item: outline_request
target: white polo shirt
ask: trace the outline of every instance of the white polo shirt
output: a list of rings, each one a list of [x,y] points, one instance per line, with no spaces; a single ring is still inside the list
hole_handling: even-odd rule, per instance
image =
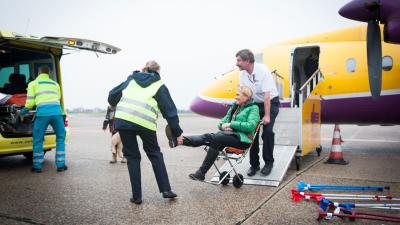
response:
[[[245,70],[240,71],[240,86],[247,86],[251,88],[253,92],[253,98],[256,103],[264,103],[264,92],[270,92],[270,100],[279,95],[277,89],[276,84],[267,66],[263,64],[259,63],[254,63],[254,66],[252,74],[250,74]]]

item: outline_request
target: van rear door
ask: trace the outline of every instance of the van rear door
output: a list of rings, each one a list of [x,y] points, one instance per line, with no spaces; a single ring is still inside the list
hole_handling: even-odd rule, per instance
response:
[[[45,46],[62,49],[80,49],[92,51],[101,53],[110,54],[115,54],[121,50],[121,49],[112,45],[100,42],[87,39],[77,38],[63,37],[59,37],[43,36],[43,37],[31,35],[24,35],[18,34],[14,32],[10,32],[0,31],[0,39],[11,40],[35,44],[39,44]]]

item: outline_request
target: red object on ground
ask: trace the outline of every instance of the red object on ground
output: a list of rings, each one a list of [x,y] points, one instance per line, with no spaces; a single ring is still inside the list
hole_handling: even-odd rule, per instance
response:
[[[19,106],[24,106],[26,101],[27,95],[28,94],[14,94],[11,98],[7,100],[6,105],[11,105],[15,104]]]

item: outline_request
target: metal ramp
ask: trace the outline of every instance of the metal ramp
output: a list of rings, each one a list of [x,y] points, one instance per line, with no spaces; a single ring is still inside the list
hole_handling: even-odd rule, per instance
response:
[[[297,146],[291,146],[275,145],[274,152],[274,160],[275,158],[274,166],[272,170],[270,175],[266,176],[261,176],[259,170],[255,176],[249,177],[247,175],[247,171],[250,167],[249,160],[249,155],[248,153],[242,163],[235,167],[238,173],[242,174],[244,178],[244,184],[250,185],[254,185],[271,186],[277,187],[283,179],[290,164],[296,152]],[[219,182],[219,176],[218,172],[213,175],[210,181],[213,182]],[[228,162],[227,161],[220,169],[221,172],[230,169]],[[260,166],[262,168],[264,165],[263,159]],[[261,154],[260,156],[261,160],[262,158]],[[231,175],[234,175],[232,171]],[[259,146],[262,148],[262,145]]]
[[[274,157],[275,160],[273,168],[270,175],[262,177],[259,171],[255,176],[249,177],[247,175],[247,171],[250,167],[249,160],[249,153],[243,161],[243,162],[236,167],[235,166],[236,171],[244,176],[244,184],[254,185],[273,186],[277,187],[283,179],[298,148],[299,136],[299,108],[280,108],[280,111],[274,125],[275,138]],[[260,137],[260,169],[265,165],[262,159],[262,140]],[[215,182],[219,182],[219,174],[217,171],[210,181]],[[230,168],[227,161],[220,169],[221,172],[226,171]],[[234,175],[233,171],[230,175]]]

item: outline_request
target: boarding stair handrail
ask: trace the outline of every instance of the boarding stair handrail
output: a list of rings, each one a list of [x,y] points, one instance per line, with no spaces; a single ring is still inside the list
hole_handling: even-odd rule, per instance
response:
[[[271,76],[272,74],[275,81],[277,89],[279,96],[280,99],[283,99],[284,83],[284,77],[279,74],[276,69],[271,72]]]
[[[299,95],[302,97],[300,102],[304,102],[311,93],[315,88],[318,83],[323,80],[323,75],[320,70],[321,69],[317,69],[311,76],[303,85],[299,90]],[[306,93],[306,94],[304,97],[304,93]],[[305,91],[306,89],[306,92]]]

